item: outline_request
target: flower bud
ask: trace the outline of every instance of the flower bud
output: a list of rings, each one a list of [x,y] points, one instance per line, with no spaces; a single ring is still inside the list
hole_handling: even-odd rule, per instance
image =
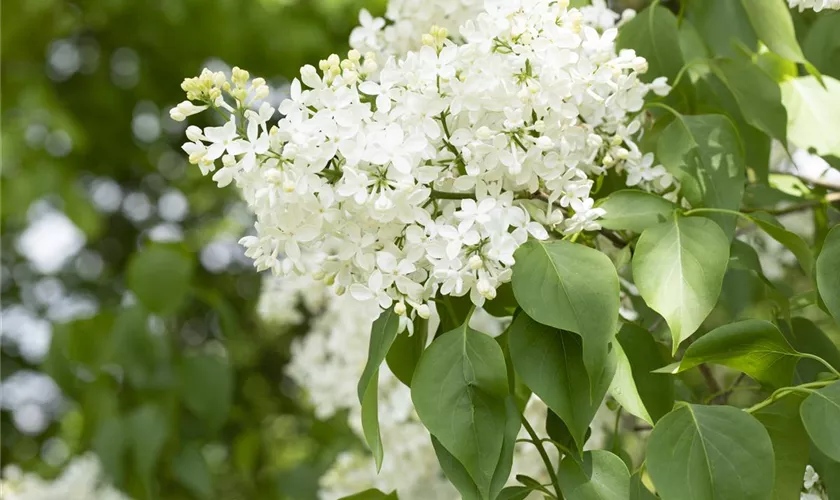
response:
[[[397,302],[394,306],[394,312],[399,315],[401,316],[405,314],[407,310],[405,305],[404,302],[400,301],[401,302]]]

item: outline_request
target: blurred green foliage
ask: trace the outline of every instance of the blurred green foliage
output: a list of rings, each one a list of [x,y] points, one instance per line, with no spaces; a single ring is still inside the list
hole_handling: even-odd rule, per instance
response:
[[[314,498],[318,477],[339,450],[354,442],[341,417],[321,424],[299,405],[283,370],[295,332],[281,333],[259,323],[254,314],[261,279],[246,260],[234,259],[219,268],[202,263],[202,251],[220,238],[234,241],[250,226],[233,189],[221,190],[188,165],[180,150],[184,126],[168,119],[168,107],[184,99],[179,87],[183,78],[197,74],[205,64],[236,64],[266,78],[280,90],[302,65],[343,50],[361,6],[381,13],[385,2],[357,0],[103,0],[31,0],[3,3],[2,30],[2,233],[3,308],[21,304],[38,316],[48,316],[48,306],[33,299],[33,288],[45,279],[18,246],[19,237],[33,218],[34,202],[44,202],[67,215],[85,235],[85,253],[98,257],[98,273],[80,272],[80,262],[70,261],[54,274],[67,295],[81,295],[99,304],[93,316],[53,321],[52,345],[43,363],[32,363],[4,338],[2,357],[3,379],[24,368],[44,371],[56,381],[68,400],[60,418],[40,434],[29,435],[17,430],[9,412],[2,412],[2,465],[16,463],[50,477],[61,467],[61,460],[49,459],[46,446],[59,437],[73,455],[93,448],[118,486],[136,499],[269,498]],[[116,182],[123,193],[141,194],[152,208],[147,217],[132,217],[129,210],[103,209],[92,200],[91,191],[102,180]],[[174,221],[154,210],[156,201],[173,189],[183,194],[190,209],[186,216]],[[155,243],[161,225],[182,236]]]

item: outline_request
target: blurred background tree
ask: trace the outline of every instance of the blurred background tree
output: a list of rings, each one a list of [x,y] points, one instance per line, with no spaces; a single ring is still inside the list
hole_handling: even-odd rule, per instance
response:
[[[93,449],[116,485],[135,498],[314,498],[319,475],[350,436],[340,418],[335,425],[319,423],[296,404],[293,391],[282,375],[292,337],[259,323],[254,313],[261,280],[236,243],[252,223],[234,190],[220,191],[188,165],[180,149],[184,125],[169,120],[168,107],[184,98],[179,83],[205,66],[222,69],[235,62],[266,78],[281,91],[302,65],[344,49],[361,6],[381,13],[383,1],[343,0],[154,0],[142,3],[129,0],[34,0],[4,3],[2,21],[2,304],[2,465],[16,464],[51,477],[74,455]]]

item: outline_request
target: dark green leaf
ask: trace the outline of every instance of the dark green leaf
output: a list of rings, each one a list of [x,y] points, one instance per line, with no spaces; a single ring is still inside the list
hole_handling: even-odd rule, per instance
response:
[[[193,444],[187,444],[173,460],[171,468],[173,474],[177,481],[197,497],[204,499],[213,497],[213,482],[211,473],[203,456],[197,445]]]
[[[808,244],[798,235],[790,231],[786,230],[776,218],[764,212],[755,212],[750,214],[750,219],[771,237],[789,249],[796,257],[801,267],[807,276],[811,276],[814,264],[814,259],[813,254]]]
[[[648,71],[640,76],[643,81],[649,82],[658,77],[666,76],[669,82],[673,82],[685,63],[680,46],[680,39],[676,17],[668,10],[663,7],[656,5],[644,10],[620,28],[616,44],[619,49],[629,48],[635,50],[637,54],[647,60],[649,67]],[[682,82],[673,94],[679,94],[682,100],[687,103],[691,102],[692,98],[691,86]]]
[[[496,296],[493,300],[489,300],[484,303],[483,309],[490,314],[497,317],[501,317],[512,316],[518,306],[513,291],[512,286],[509,282],[500,285],[496,292]]]
[[[507,487],[502,490],[497,500],[525,500],[530,494],[533,490],[530,488],[523,486],[510,486],[512,487]]]
[[[820,295],[827,309],[838,323],[840,323],[840,224],[831,229],[824,242],[816,263],[816,276],[817,286]]]
[[[600,378],[592,383],[584,366],[580,338],[573,334],[538,323],[525,314],[518,314],[509,330],[509,346],[512,360],[517,374],[530,389],[536,394],[564,421],[571,433],[578,449],[582,449],[585,433],[609,386],[615,369],[614,361],[610,362]]]
[[[433,436],[431,436],[432,443],[439,463],[443,472],[446,477],[458,491],[461,496],[462,500],[481,500],[482,496],[479,492],[475,482],[461,463]]]
[[[578,462],[571,457],[566,457],[561,461],[558,473],[558,478],[564,497],[568,500],[627,500],[629,495],[629,487],[630,475],[624,462],[617,456],[601,449],[584,453],[582,462]]]
[[[721,364],[741,371],[761,382],[777,387],[789,386],[792,382],[794,371],[800,356],[791,346],[776,326],[768,321],[758,320],[745,320],[714,329],[690,345],[679,365],[678,371],[683,371],[705,363]]]
[[[136,473],[148,491],[154,476],[154,471],[159,459],[165,443],[169,435],[168,421],[161,408],[148,404],[137,409],[127,417],[127,426],[131,449]]]
[[[743,46],[752,51],[756,51],[758,47],[758,39],[754,29],[741,2],[737,0],[704,0],[688,2],[688,10],[691,20],[706,43],[711,49],[713,54],[729,57],[742,56],[742,52],[737,46]]]
[[[809,442],[808,437],[799,415],[799,409],[803,399],[800,394],[789,395],[754,413],[753,416],[761,422],[767,430],[773,446],[775,461],[775,480],[773,494],[773,500],[785,500],[797,497],[802,486],[802,480],[803,472],[808,462],[809,452]]]
[[[680,218],[651,227],[643,232],[637,243],[632,265],[634,279],[641,295],[649,306],[663,316],[671,330],[674,353],[682,341],[694,333],[715,305],[719,296],[729,256],[729,241],[716,223],[704,218]]]
[[[767,432],[757,420],[744,411],[728,406],[705,406],[684,404],[659,421],[650,436],[647,449],[647,469],[662,500],[683,500],[687,498],[717,500],[767,500],[771,498],[774,481],[774,457],[772,445]]]
[[[160,314],[170,314],[175,312],[186,300],[193,272],[193,262],[186,254],[172,246],[156,244],[151,245],[132,257],[128,265],[127,272],[128,286],[142,304],[150,311]]]
[[[840,381],[811,393],[802,404],[800,412],[806,430],[817,448],[834,461],[840,462],[840,409]]]
[[[618,334],[617,339],[629,361],[636,389],[649,415],[655,422],[672,410],[674,402],[674,392],[673,379],[667,375],[652,372],[669,361],[664,352],[664,347],[657,343],[650,332],[634,324],[626,323],[622,327]]]
[[[544,242],[531,240],[520,247],[515,254],[516,264],[513,269],[512,283],[517,302],[529,316],[540,323],[579,334],[583,339],[584,359],[587,372],[596,376],[602,372],[607,355],[608,344],[615,334],[618,319],[619,297],[619,286],[617,273],[612,263],[606,255],[591,248],[565,241]]]
[[[782,142],[786,141],[787,114],[781,100],[781,92],[778,84],[754,64],[729,59],[715,60],[712,65],[716,74],[733,95],[745,120],[751,125]]]
[[[835,343],[816,325],[806,318],[797,317],[792,319],[791,325],[792,329],[789,333],[789,339],[794,348],[803,353],[807,353],[819,356],[836,369],[840,370],[840,351]],[[812,382],[818,379],[819,374],[827,371],[827,367],[815,359],[801,359],[797,367],[797,371],[801,382]]]
[[[225,423],[232,403],[234,387],[233,373],[228,360],[212,355],[193,355],[183,358],[181,370],[182,396],[185,406],[197,416],[210,433],[214,433]]]
[[[682,182],[682,193],[693,207],[704,207],[734,210],[739,210],[744,191],[745,173],[743,148],[737,132],[731,121],[723,115],[698,115],[694,116],[682,116],[675,120],[665,129],[659,142],[658,153],[660,162]],[[735,225],[734,216],[718,214],[708,216],[721,226],[729,238],[733,234]]]
[[[627,230],[640,233],[650,226],[670,219],[678,208],[675,204],[659,196],[639,190],[621,190],[611,194],[598,206],[607,212],[599,221],[603,228],[618,230]]]
[[[410,387],[411,379],[428,340],[428,320],[417,316],[414,320],[414,332],[411,336],[406,333],[396,336],[393,343],[386,356],[386,361],[388,366],[391,371],[401,382]]]
[[[471,329],[465,323],[459,329],[446,333],[435,340],[422,356],[413,376],[411,394],[418,416],[429,431],[465,468],[476,485],[483,498],[488,498],[492,488],[493,477],[503,450],[506,421],[506,399],[508,395],[508,384],[503,351],[491,337]]]
[[[382,312],[372,326],[368,357],[364,370],[358,384],[358,394],[362,407],[362,424],[365,438],[375,459],[377,470],[381,467],[384,453],[379,430],[378,413],[378,383],[379,367],[386,357],[397,335],[399,324],[399,317],[392,308]]]
[[[630,495],[629,500],[656,500],[657,498],[654,494],[649,491],[642,481],[640,473],[636,472],[630,477]]]

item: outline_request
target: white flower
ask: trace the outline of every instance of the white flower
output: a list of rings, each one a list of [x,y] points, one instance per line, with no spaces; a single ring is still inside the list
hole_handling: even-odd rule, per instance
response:
[[[259,100],[265,83],[236,68],[231,82],[209,70],[183,84],[189,98],[231,113],[222,127],[188,128],[184,150],[220,187],[235,183],[256,216],[256,235],[242,239],[258,269],[270,269],[277,275],[327,275],[335,291],[385,307],[396,304],[411,316],[421,307],[425,314],[436,294],[468,295],[477,306],[494,297],[499,286],[510,280],[514,253],[527,239],[598,230],[603,210],[595,207],[592,193],[596,178],[611,169],[627,174],[627,184],[673,196],[678,187],[671,175],[637,147],[643,124],[638,114],[647,92],[665,93],[669,86],[661,78],[648,85],[637,78],[648,64],[631,50],[616,51],[616,15],[599,2],[583,12],[551,0],[512,1],[451,0],[393,1],[388,5],[388,25],[364,12],[351,40],[355,47],[344,60],[333,54],[315,66],[304,66],[279,109],[282,116],[275,125],[268,124],[275,110]]]
[[[207,104],[198,106],[187,100],[185,100],[170,110],[170,117],[174,120],[179,122],[183,121],[188,117],[201,112],[208,108]]]
[[[798,7],[800,12],[804,11],[806,9],[812,9],[818,12],[824,9],[832,9],[836,10],[840,9],[840,0],[788,0],[788,3],[791,8]]]

